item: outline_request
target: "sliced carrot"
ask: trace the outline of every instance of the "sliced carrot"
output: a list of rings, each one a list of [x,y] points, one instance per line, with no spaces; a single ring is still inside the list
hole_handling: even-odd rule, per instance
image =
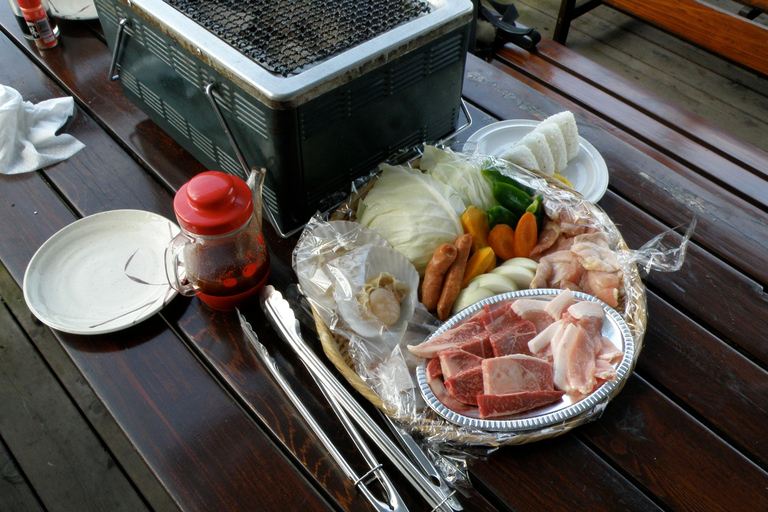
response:
[[[480,275],[487,272],[495,263],[496,257],[492,248],[490,247],[484,247],[477,250],[469,259],[466,266],[461,288],[465,288],[471,280]]]
[[[510,259],[515,256],[514,251],[514,241],[515,235],[514,230],[511,226],[504,224],[497,224],[490,232],[488,238],[489,245],[493,250],[496,256],[504,260]]]
[[[538,230],[535,215],[530,212],[526,212],[520,219],[514,232],[514,256],[528,258],[538,241]]]

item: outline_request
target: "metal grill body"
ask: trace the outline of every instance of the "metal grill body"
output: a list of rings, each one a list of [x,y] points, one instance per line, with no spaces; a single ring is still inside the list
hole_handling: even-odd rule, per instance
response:
[[[226,41],[206,27],[170,3],[209,4],[200,0],[132,0],[129,5],[117,0],[95,0],[100,20],[111,45],[121,19],[127,19],[127,34],[117,56],[120,79],[125,95],[207,167],[243,176],[243,170],[203,91],[212,83],[223,114],[249,166],[267,167],[264,201],[274,215],[281,231],[287,232],[302,225],[315,211],[329,208],[349,191],[349,183],[402,149],[442,138],[454,130],[459,120],[461,89],[472,8],[470,0],[457,0],[454,6],[429,4],[425,9],[421,1],[392,0],[388,2],[416,7],[381,22],[384,32],[357,39],[358,35],[293,54],[269,46],[272,53],[262,64],[246,52],[256,52],[260,45],[249,42],[244,54],[237,46],[241,40]],[[232,32],[252,31],[243,27],[255,21],[243,13],[230,22],[216,21]],[[322,34],[327,40],[341,28],[326,21]],[[322,0],[318,3],[333,4],[349,9],[362,2]],[[294,43],[308,41],[292,32]],[[278,6],[303,2],[271,2]],[[241,14],[248,1],[237,4]],[[235,4],[229,0],[219,0],[224,4]]]

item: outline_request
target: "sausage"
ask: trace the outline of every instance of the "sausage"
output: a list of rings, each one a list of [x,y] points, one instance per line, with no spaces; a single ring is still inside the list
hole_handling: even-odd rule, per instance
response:
[[[436,249],[426,268],[424,278],[422,284],[422,303],[428,311],[433,311],[436,309],[442,288],[443,279],[449,268],[456,258],[457,250],[455,246],[448,243],[444,243]]]
[[[469,234],[464,234],[457,239],[455,243],[457,251],[457,256],[446,274],[437,307],[438,318],[444,322],[450,315],[451,309],[461,289],[461,285],[472,244],[472,236]]]

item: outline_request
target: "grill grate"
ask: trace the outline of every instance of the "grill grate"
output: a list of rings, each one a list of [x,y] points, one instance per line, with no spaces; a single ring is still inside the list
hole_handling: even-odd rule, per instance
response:
[[[431,6],[424,0],[164,0],[169,4],[271,72],[284,76],[295,74],[320,61],[376,37],[397,26],[429,12]]]

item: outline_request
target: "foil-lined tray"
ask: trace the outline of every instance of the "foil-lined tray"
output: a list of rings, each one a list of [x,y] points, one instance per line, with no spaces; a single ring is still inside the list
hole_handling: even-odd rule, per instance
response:
[[[471,414],[478,409],[469,405],[463,414],[450,409],[439,400],[426,380],[426,360],[418,366],[416,372],[419,388],[428,406],[439,415],[452,423],[481,431],[519,433],[535,431],[568,421],[595,410],[599,405],[607,403],[623,386],[625,381],[631,373],[636,348],[632,334],[625,320],[617,311],[593,296],[580,292],[572,292],[577,301],[584,300],[600,303],[606,314],[601,333],[624,354],[616,367],[617,379],[604,383],[588,395],[574,402],[568,395],[564,395],[563,399],[550,405],[503,419],[486,420]],[[553,289],[531,289],[497,295],[480,301],[458,313],[448,320],[425,341],[427,341],[458,324],[486,306],[492,307],[510,300],[522,298],[550,301],[563,290]]]

